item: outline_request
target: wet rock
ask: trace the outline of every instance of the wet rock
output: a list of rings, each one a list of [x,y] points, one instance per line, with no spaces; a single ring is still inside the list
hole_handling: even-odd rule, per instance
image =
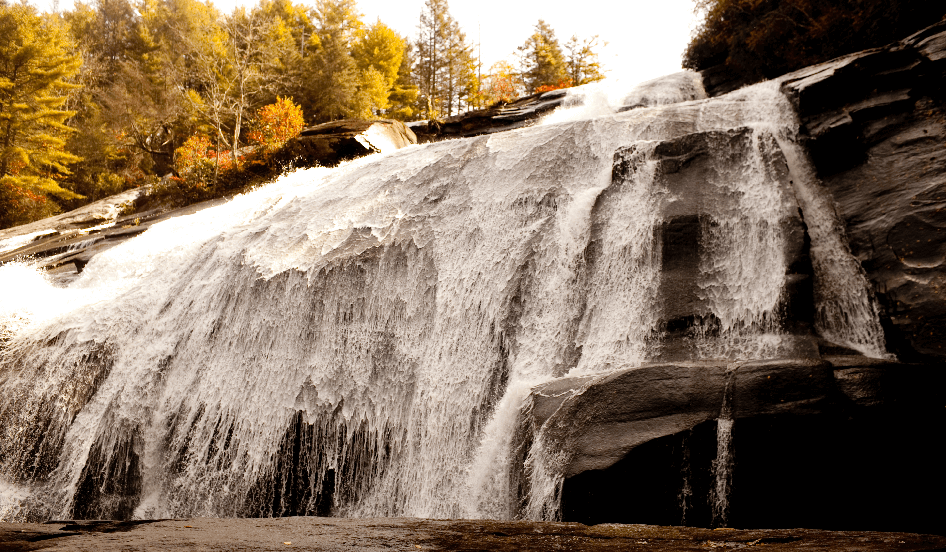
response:
[[[477,110],[447,118],[443,121],[425,121],[409,124],[421,143],[430,142],[453,138],[469,137],[515,129],[531,125],[542,116],[547,114],[562,104],[567,93],[567,88],[534,94],[506,103],[501,103],[486,109]]]
[[[349,119],[327,123],[304,129],[300,135],[287,143],[281,156],[288,156],[298,159],[297,166],[334,166],[343,161],[361,157],[369,153],[391,151],[417,143],[417,138],[412,130],[399,121],[387,120],[372,121],[354,120]]]
[[[141,187],[111,196],[66,213],[31,223],[6,229],[0,230],[0,246],[4,245],[4,241],[24,238],[23,246],[36,239],[52,235],[64,235],[84,229],[100,225],[113,223],[124,214],[124,209],[135,202],[138,198],[147,193],[148,187]],[[0,248],[0,254],[7,253]]]
[[[784,76],[783,88],[795,103],[811,155],[824,185],[831,191],[846,226],[851,250],[865,268],[884,311],[884,320],[888,348],[905,361],[946,362],[946,189],[946,105],[942,91],[946,86],[946,22],[942,22],[888,47],[862,52]]]
[[[569,458],[562,472],[567,478],[588,470],[605,469],[621,459],[632,449],[649,441],[688,430],[720,416],[729,377],[733,377],[731,404],[734,418],[768,415],[806,415],[825,412],[834,383],[830,365],[815,360],[785,360],[731,363],[711,362],[668,363],[621,370],[595,378],[568,378],[554,382],[554,388],[539,386],[532,392],[534,427],[544,427],[547,442],[556,450],[565,452]]]
[[[294,517],[290,518],[238,519],[202,518],[115,523],[104,522],[82,523],[56,521],[45,524],[0,523],[0,546],[5,550],[40,550],[46,547],[65,552],[91,550],[106,552],[114,550],[135,550],[164,551],[218,549],[252,551],[297,549],[329,552],[422,551],[516,551],[543,552],[549,550],[687,552],[704,552],[708,550],[758,549],[774,552],[802,550],[817,552],[913,552],[937,550],[946,547],[946,540],[943,536],[869,531],[830,531],[803,529],[759,530],[713,530],[696,528],[614,524],[591,526],[573,523],[475,520],[361,519]]]

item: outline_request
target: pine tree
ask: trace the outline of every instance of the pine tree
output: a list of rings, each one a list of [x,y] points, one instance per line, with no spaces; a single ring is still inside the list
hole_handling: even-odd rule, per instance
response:
[[[64,199],[75,199],[78,195],[61,187],[57,181],[70,174],[68,166],[80,159],[65,150],[66,137],[73,130],[63,123],[74,114],[64,109],[69,89],[76,87],[68,81],[77,74],[82,60],[75,51],[64,25],[54,17],[41,17],[31,6],[23,4],[10,5],[0,4],[0,54],[0,180],[6,185]]]
[[[354,0],[318,0],[315,13],[317,28],[316,46],[312,55],[306,57],[304,71],[304,85],[298,97],[310,122],[325,122],[352,116],[354,112],[353,106],[362,76],[351,53],[352,46],[363,28]]]
[[[413,120],[417,114],[421,111],[418,107],[419,90],[413,79],[413,47],[410,43],[406,43],[403,57],[399,67],[396,79],[389,96],[390,106],[385,115],[391,118],[404,121]]]
[[[537,91],[540,87],[557,88],[568,86],[568,76],[564,57],[560,46],[552,28],[540,19],[535,27],[535,32],[518,48],[523,77],[526,87],[527,93],[531,94]]]
[[[417,52],[415,70],[420,92],[420,100],[424,106],[424,112],[428,119],[451,115],[467,106],[464,100],[473,86],[471,79],[476,74],[471,69],[475,64],[472,48],[467,42],[465,35],[450,14],[447,0],[428,0],[420,18],[419,36],[416,45]]]
[[[361,81],[358,87],[358,98],[356,111],[360,118],[372,118],[390,107],[389,98],[396,82],[406,48],[406,41],[386,25],[379,20],[353,45],[352,55],[361,74]]]

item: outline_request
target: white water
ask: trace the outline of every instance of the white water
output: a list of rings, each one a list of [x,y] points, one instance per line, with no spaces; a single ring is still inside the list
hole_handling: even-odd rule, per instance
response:
[[[0,501],[0,519],[130,515],[147,518],[319,512],[318,501],[336,482],[330,510],[334,515],[510,518],[519,514],[510,478],[514,432],[522,402],[533,385],[566,375],[591,374],[640,365],[651,357],[657,334],[656,292],[660,276],[660,250],[654,231],[668,198],[654,174],[654,142],[709,128],[753,127],[755,145],[772,136],[791,142],[794,122],[771,116],[783,100],[774,88],[759,87],[719,99],[604,113],[570,111],[565,120],[507,133],[409,148],[328,169],[301,170],[221,206],[157,224],[141,235],[96,256],[66,289],[55,288],[37,272],[18,264],[0,267],[3,289],[25,290],[0,299],[0,321],[8,338],[0,354],[0,412],[0,476],[33,494]],[[706,299],[726,332],[741,338],[739,348],[712,352],[727,357],[761,354],[741,343],[780,339],[774,320],[784,281],[776,213],[786,199],[778,186],[768,185],[767,168],[754,161],[727,170],[731,178],[718,181],[740,199],[742,213],[719,213],[711,252],[701,263]],[[533,478],[525,513],[534,517],[556,517],[560,454],[543,448],[540,430],[526,464]],[[620,148],[636,144],[630,180],[616,186],[611,179],[613,154]],[[309,430],[298,459],[280,448],[297,412]],[[291,508],[280,461],[308,471]],[[140,472],[140,489],[130,495],[120,482],[133,479]]]

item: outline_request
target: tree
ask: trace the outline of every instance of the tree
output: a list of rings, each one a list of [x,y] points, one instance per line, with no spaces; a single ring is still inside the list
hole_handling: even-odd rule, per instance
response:
[[[368,28],[366,33],[353,44],[352,55],[361,74],[361,80],[358,87],[358,98],[356,110],[361,118],[371,118],[389,108],[389,98],[396,82],[406,48],[406,41],[386,25],[379,20],[375,24]]]
[[[74,193],[61,187],[58,182],[70,173],[68,166],[78,161],[78,157],[65,150],[66,138],[72,129],[63,123],[74,113],[62,109],[68,98],[68,92],[76,86],[68,81],[77,74],[82,60],[76,53],[65,26],[54,17],[41,17],[31,6],[23,4],[12,5],[0,4],[0,36],[5,37],[0,44],[0,180],[8,187],[28,190],[31,194],[52,195],[64,200],[79,197]]]
[[[416,45],[417,53],[415,71],[420,91],[420,97],[427,118],[431,119],[461,111],[470,102],[463,102],[473,84],[471,80],[475,73],[471,68],[475,66],[472,48],[466,41],[465,35],[450,15],[447,0],[427,0],[425,8],[420,17],[419,35]]]
[[[494,104],[498,102],[509,102],[523,95],[524,87],[520,74],[512,64],[507,61],[501,61],[491,65],[486,92],[487,100],[490,104]]]
[[[136,113],[141,110],[107,104],[111,88],[128,86],[123,66],[135,63],[146,50],[138,32],[140,19],[128,0],[97,0],[94,5],[77,3],[74,10],[62,14],[83,59],[82,67],[75,80],[82,86],[70,94],[66,107],[76,113],[67,123],[76,130],[68,135],[67,150],[77,154],[83,159],[72,167],[72,174],[63,185],[93,201],[143,183],[144,174],[140,166],[147,159],[132,147],[125,121],[128,113]],[[140,97],[143,91],[141,86],[131,86],[135,97]],[[69,208],[78,207],[81,201],[77,199],[63,206]]]
[[[389,107],[385,115],[395,119],[405,121],[414,119],[416,113],[422,111],[418,106],[419,90],[413,79],[413,46],[406,41],[404,54],[398,69],[397,77],[389,95]]]
[[[568,86],[568,75],[564,57],[560,46],[551,27],[540,19],[535,27],[535,31],[518,50],[520,57],[521,70],[527,93],[532,94],[542,87],[549,89]]]
[[[303,127],[304,119],[301,107],[295,104],[289,98],[279,98],[275,103],[267,105],[259,109],[253,121],[253,129],[250,134],[250,139],[257,143],[267,151],[272,151],[277,149],[290,139],[299,135]]]
[[[596,35],[584,40],[579,40],[576,36],[572,36],[565,47],[567,54],[565,62],[568,76],[571,86],[578,86],[599,81],[605,78],[598,60],[598,54],[593,50],[599,46],[599,37]]]
[[[351,53],[352,46],[361,33],[363,26],[354,0],[317,0],[315,14],[317,34],[311,41],[314,52],[305,58],[304,75],[304,85],[298,97],[311,122],[322,122],[340,119],[351,116],[354,112],[353,105],[362,76]]]
[[[696,0],[696,11],[704,18],[684,54],[683,67],[700,70],[720,65],[745,83],[775,77],[790,71],[849,53],[894,42],[943,18],[946,13],[946,3],[923,0]]]

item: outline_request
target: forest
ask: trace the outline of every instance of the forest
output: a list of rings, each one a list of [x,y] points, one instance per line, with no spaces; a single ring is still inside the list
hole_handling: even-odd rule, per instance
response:
[[[253,7],[222,13],[209,2],[194,0],[95,0],[89,4],[77,2],[71,11],[42,14],[28,4],[0,1],[0,213],[0,229],[30,222],[139,186],[158,183],[164,175],[187,178],[212,171],[214,177],[276,149],[305,126],[347,118],[415,120],[445,118],[533,93],[592,82],[605,78],[597,58],[598,36],[560,43],[553,29],[541,19],[511,58],[483,68],[474,46],[450,13],[447,0],[428,0],[419,16],[417,37],[403,37],[381,21],[364,22],[354,0],[316,0],[313,7],[288,0],[262,0]]]

